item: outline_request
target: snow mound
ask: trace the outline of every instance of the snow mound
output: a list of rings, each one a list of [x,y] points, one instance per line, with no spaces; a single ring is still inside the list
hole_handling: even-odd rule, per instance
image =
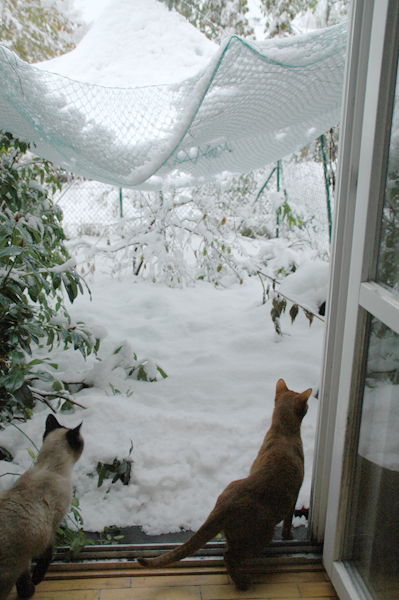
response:
[[[107,6],[78,46],[72,51],[54,59],[37,64],[40,69],[67,77],[81,82],[110,87],[138,87],[176,83],[190,77],[206,67],[213,54],[218,50],[218,46],[175,11],[169,11],[166,6],[157,0],[113,0]]]

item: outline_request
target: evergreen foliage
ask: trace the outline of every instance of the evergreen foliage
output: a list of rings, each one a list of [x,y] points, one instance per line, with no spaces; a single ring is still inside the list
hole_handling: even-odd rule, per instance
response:
[[[72,303],[79,292],[83,292],[81,280],[63,243],[64,235],[61,224],[62,212],[49,199],[47,190],[61,187],[55,170],[50,163],[33,157],[28,151],[28,145],[15,139],[9,134],[0,133],[0,368],[0,421],[10,420],[16,412],[21,412],[28,419],[35,400],[29,385],[35,380],[53,381],[54,377],[43,359],[29,360],[32,344],[44,343],[51,347],[55,343],[71,344],[85,356],[96,348],[96,340],[82,324],[73,324],[64,306],[64,291]],[[57,365],[50,365],[53,370]]]

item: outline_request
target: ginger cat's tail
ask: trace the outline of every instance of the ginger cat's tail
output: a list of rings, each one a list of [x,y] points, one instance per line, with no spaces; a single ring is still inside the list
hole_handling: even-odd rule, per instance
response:
[[[201,548],[221,531],[222,527],[222,515],[211,514],[215,512],[213,510],[208,518],[196,533],[192,535],[192,537],[180,546],[171,551],[154,558],[147,558],[141,557],[137,558],[137,562],[144,567],[149,568],[159,568],[178,561],[191,555]]]

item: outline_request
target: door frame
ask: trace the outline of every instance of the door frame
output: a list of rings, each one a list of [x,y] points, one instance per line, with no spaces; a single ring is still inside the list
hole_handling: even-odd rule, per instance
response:
[[[323,367],[312,491],[311,534],[313,538],[324,542],[323,561],[341,600],[359,600],[364,597],[350,570],[345,565],[344,539],[357,445],[363,376],[367,315],[371,313],[399,334],[399,297],[375,282],[382,209],[384,194],[397,66],[399,27],[399,3],[395,0],[352,0],[344,88],[338,173],[337,201],[333,237],[328,316],[324,346]]]

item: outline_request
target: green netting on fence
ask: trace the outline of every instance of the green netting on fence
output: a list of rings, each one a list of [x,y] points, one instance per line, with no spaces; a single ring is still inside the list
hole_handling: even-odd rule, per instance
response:
[[[233,35],[220,49],[207,69],[196,76],[179,84],[138,88],[116,89],[81,83],[39,69],[25,63],[4,47],[0,47],[0,128],[35,144],[35,152],[64,168],[86,177],[119,186],[155,190],[171,186],[175,187],[199,185],[216,179],[225,172],[242,174],[270,163],[297,150],[339,122],[342,93],[347,32],[346,23],[293,38],[273,40],[261,43],[249,43]]]

